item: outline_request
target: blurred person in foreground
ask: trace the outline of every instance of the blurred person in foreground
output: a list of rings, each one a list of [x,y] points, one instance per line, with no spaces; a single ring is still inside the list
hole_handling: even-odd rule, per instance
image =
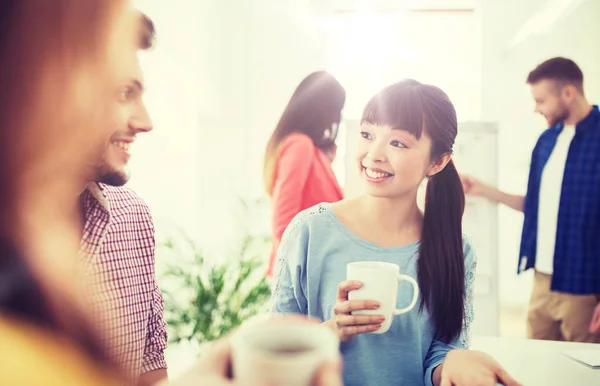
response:
[[[466,194],[481,196],[524,213],[524,218],[518,272],[534,268],[534,285],[530,299],[527,320],[527,336],[532,339],[557,340],[600,343],[600,172],[600,112],[597,106],[590,104],[585,97],[582,72],[575,62],[566,58],[556,57],[543,62],[530,72],[527,79],[535,104],[535,111],[545,117],[549,127],[540,135],[532,155],[526,196],[508,194],[468,176],[461,176]]]
[[[267,145],[264,164],[264,183],[267,194],[271,197],[272,215],[272,247],[268,265],[267,276],[272,277],[275,263],[275,256],[284,231],[294,217],[301,211],[323,202],[336,202],[343,199],[343,193],[332,168],[332,163],[335,157],[337,147],[335,143],[346,96],[345,91],[338,81],[328,72],[318,71],[307,76],[297,87],[286,107]]]
[[[72,194],[83,179],[85,158],[95,151],[95,145],[110,132],[102,117],[114,108],[112,101],[116,77],[135,54],[133,21],[126,2],[115,0],[80,1],[76,0],[8,0],[0,2],[0,76],[3,87],[0,93],[0,173],[2,216],[0,229],[0,385],[107,385],[124,383],[125,377],[119,365],[108,358],[81,294],[85,287],[77,253],[79,245],[79,217],[74,213]]]
[[[0,385],[121,385],[130,381],[126,370],[108,356],[84,298],[80,259],[78,253],[81,236],[82,217],[73,204],[72,192],[81,189],[81,181],[86,179],[86,162],[92,156],[99,156],[97,144],[115,132],[108,119],[116,108],[114,95],[122,76],[137,59],[138,29],[134,19],[139,17],[125,0],[3,0],[0,4],[0,79],[3,86],[0,92],[0,209],[3,215],[0,224]],[[225,338],[208,353],[192,374],[194,384],[213,385],[233,384],[228,376],[229,346]],[[334,384],[339,377],[339,370],[325,367],[318,385]],[[328,376],[333,377],[334,383],[324,383]]]

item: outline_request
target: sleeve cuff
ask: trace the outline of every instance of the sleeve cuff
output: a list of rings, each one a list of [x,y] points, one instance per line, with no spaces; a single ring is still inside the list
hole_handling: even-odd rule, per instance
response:
[[[424,376],[424,385],[427,386],[434,386],[433,383],[432,378],[434,370],[440,365],[442,364],[445,358],[443,358],[435,362],[426,369]]]
[[[157,355],[153,358],[149,358],[145,359],[143,364],[142,367],[141,374],[146,373],[152,371],[164,369],[167,369],[167,365],[163,355]]]

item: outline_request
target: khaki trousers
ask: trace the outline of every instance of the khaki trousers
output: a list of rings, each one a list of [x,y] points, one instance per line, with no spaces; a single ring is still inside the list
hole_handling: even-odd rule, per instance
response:
[[[600,343],[600,334],[592,334],[588,332],[593,313],[598,301],[594,295],[574,295],[550,291],[551,275],[535,272],[534,281],[527,318],[527,337],[533,339],[596,343]]]

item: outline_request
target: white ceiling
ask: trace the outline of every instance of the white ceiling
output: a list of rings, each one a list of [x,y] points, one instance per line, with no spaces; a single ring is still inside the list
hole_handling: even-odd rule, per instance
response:
[[[415,9],[424,10],[454,10],[473,9],[479,4],[480,0],[310,0],[311,5],[322,12],[348,12],[357,11],[365,7],[373,11],[398,11]]]
[[[525,40],[532,35],[548,33],[562,20],[566,18],[581,4],[587,0],[546,0],[530,17],[513,38],[508,47],[513,48]]]

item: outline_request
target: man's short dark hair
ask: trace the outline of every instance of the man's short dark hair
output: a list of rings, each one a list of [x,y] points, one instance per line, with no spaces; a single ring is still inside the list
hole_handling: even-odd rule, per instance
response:
[[[563,57],[557,57],[544,61],[528,74],[527,81],[528,84],[535,84],[543,80],[555,80],[563,85],[570,84],[574,86],[583,94],[583,74],[581,70],[574,61]]]
[[[155,26],[152,20],[144,13],[140,12],[140,26],[139,49],[146,50],[152,48],[154,44],[155,40],[156,31],[155,30]]]

